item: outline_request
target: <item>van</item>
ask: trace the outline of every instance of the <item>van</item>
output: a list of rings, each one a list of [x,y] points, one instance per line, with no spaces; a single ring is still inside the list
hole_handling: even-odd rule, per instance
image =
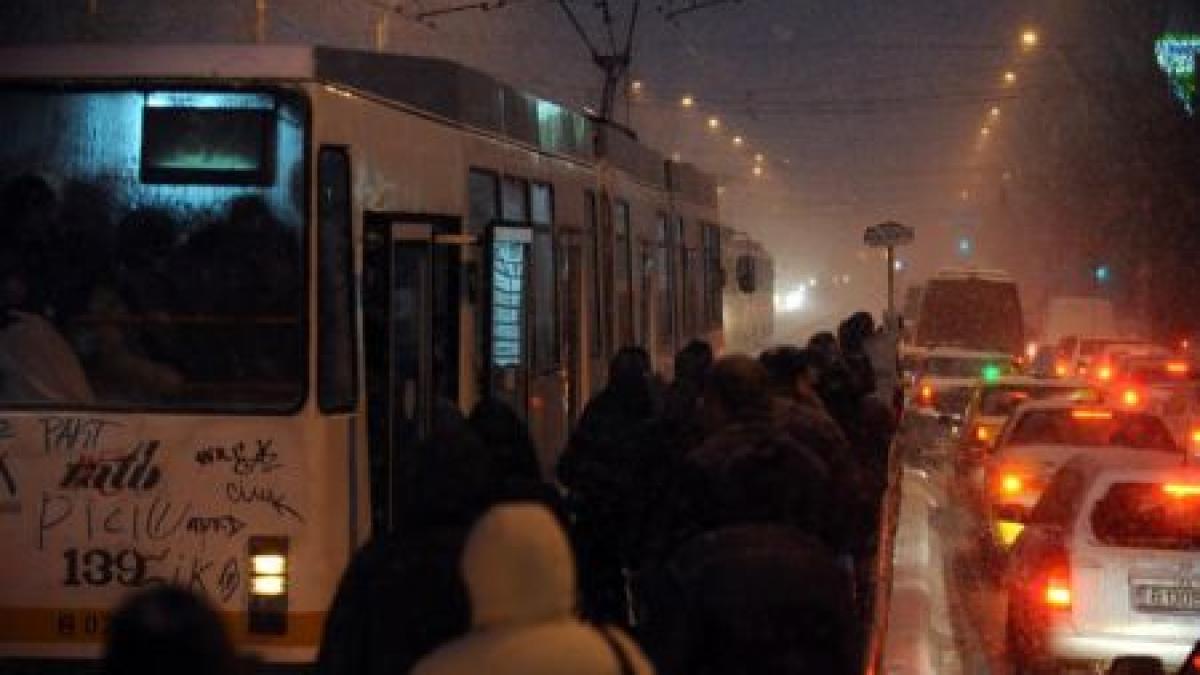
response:
[[[1016,282],[1004,272],[987,270],[948,268],[941,271],[925,285],[916,329],[915,344],[919,347],[947,347],[983,351],[999,351],[1018,358],[1024,352],[1024,329],[1018,288]]]

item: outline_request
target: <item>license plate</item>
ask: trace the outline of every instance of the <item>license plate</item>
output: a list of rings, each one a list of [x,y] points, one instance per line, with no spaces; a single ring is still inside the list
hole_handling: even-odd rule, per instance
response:
[[[1151,611],[1167,611],[1200,612],[1200,588],[1162,585],[1136,585],[1134,589],[1133,597],[1135,609]]]

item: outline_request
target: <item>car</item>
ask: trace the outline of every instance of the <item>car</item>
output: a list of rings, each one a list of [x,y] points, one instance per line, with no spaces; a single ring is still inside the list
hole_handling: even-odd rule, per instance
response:
[[[1138,362],[1165,363],[1172,360],[1172,353],[1167,349],[1147,342],[1143,343],[1117,342],[1103,346],[1093,357],[1088,377],[1102,385],[1119,380],[1125,369]]]
[[[949,347],[985,351],[1001,351],[1015,358],[1023,354],[1025,346],[1023,316],[1018,284],[1012,276],[1002,270],[990,270],[971,267],[943,268],[925,284],[919,304],[919,314],[914,333],[914,341],[917,346],[929,348]]]
[[[1160,417],[1142,410],[1128,410],[1105,405],[1095,405],[1065,400],[1047,400],[1022,404],[1008,420],[997,441],[996,448],[985,462],[984,512],[987,518],[987,542],[999,563],[1020,533],[1028,516],[1053,473],[1075,455],[1083,453],[1100,454],[1121,450],[1129,450],[1168,455],[1180,462],[1186,455]]]
[[[902,443],[917,450],[927,458],[950,459],[973,390],[981,379],[998,377],[1009,374],[1014,370],[1012,357],[1003,352],[986,352],[949,348],[936,348],[928,351],[910,399],[901,429]]]
[[[1049,399],[1062,399],[1085,403],[1101,403],[1102,391],[1081,380],[1059,379],[1045,379],[1020,375],[1008,375],[980,381],[973,391],[964,417],[963,430],[956,455],[955,472],[963,492],[972,503],[977,503],[982,496],[984,486],[983,465],[1003,426],[1013,412],[1025,402]]]
[[[1055,377],[1088,377],[1093,360],[1104,348],[1112,346],[1122,346],[1133,347],[1147,344],[1145,340],[1115,336],[1082,336],[1070,335],[1059,340],[1054,370]]]
[[[1090,672],[1104,672],[1119,660],[1134,658],[1157,659],[1172,673],[1187,661],[1200,629],[1200,468],[1183,464],[1179,458],[1160,453],[1115,451],[1075,456],[1056,473],[1032,513],[1012,552],[1006,626],[1009,655],[1017,673],[1046,672],[1080,668]]]

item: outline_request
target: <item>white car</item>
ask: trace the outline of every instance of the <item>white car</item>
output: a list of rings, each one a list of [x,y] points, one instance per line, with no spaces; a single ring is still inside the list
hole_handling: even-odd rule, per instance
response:
[[[964,483],[961,487],[969,494],[977,497],[982,495],[984,488],[984,464],[1008,418],[1024,403],[1046,399],[1065,400],[1079,403],[1100,404],[1103,394],[1083,380],[1039,378],[1021,375],[1008,375],[979,382],[974,390],[964,418],[963,432],[955,463],[956,474]]]
[[[1052,475],[1071,458],[1080,453],[1103,454],[1124,450],[1166,455],[1177,462],[1182,462],[1186,454],[1173,437],[1160,417],[1141,410],[1129,410],[1062,400],[1044,400],[1023,404],[1012,415],[999,436],[995,450],[986,461],[984,506],[992,543],[998,553],[1006,551],[1020,533],[1024,523]]]
[[[1015,673],[1048,672],[1079,668],[1102,673],[1119,657],[1156,657],[1172,672],[1186,660],[1200,633],[1200,470],[1166,454],[1123,451],[1076,456],[1057,473],[1028,519],[1028,526],[1013,549],[1008,590],[1007,641]]]

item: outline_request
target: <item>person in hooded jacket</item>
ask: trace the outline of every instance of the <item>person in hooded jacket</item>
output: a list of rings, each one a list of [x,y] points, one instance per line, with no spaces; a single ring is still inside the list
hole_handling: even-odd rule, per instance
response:
[[[179,586],[161,585],[138,591],[123,602],[113,615],[106,640],[101,669],[102,675],[160,675],[164,673],[177,673],[181,675],[228,675],[250,671],[239,659],[223,624],[215,610],[201,597]]]
[[[565,503],[557,489],[543,479],[541,468],[536,449],[526,424],[509,404],[495,397],[487,397],[477,403],[466,420],[468,427],[482,443],[494,464],[497,480],[497,498],[507,500],[537,501],[552,509],[562,520],[564,524],[568,522]]]
[[[707,382],[703,402],[703,414],[713,430],[703,443],[687,455],[682,469],[683,495],[682,505],[686,509],[685,520],[677,536],[681,538],[716,527],[728,519],[721,512],[722,500],[712,498],[728,484],[730,470],[742,459],[742,453],[755,453],[764,444],[776,449],[776,463],[772,470],[779,472],[780,479],[806,491],[804,497],[812,505],[802,513],[807,520],[788,523],[809,532],[818,533],[823,529],[819,522],[828,514],[832,473],[829,466],[817,452],[798,441],[794,434],[783,428],[774,417],[767,373],[756,360],[744,355],[722,357],[714,366]]]
[[[495,502],[512,497],[511,475],[470,431],[464,420],[444,415],[429,438],[414,449],[408,463],[397,470],[397,504],[392,511],[390,532],[382,522],[369,541],[355,553],[343,574],[326,619],[316,670],[319,675],[390,675],[408,672],[420,658],[442,643],[464,633],[471,625],[466,591],[455,568],[471,524]]]
[[[627,593],[627,573],[642,484],[638,472],[637,436],[642,426],[655,415],[649,354],[639,347],[624,347],[614,357],[610,363],[608,384],[586,407],[558,465],[558,477],[567,490],[568,511],[572,520],[572,533],[579,566],[584,613],[590,620],[626,624],[630,621]]]
[[[772,412],[775,423],[799,442],[817,453],[830,471],[829,491],[830,501],[829,516],[823,520],[824,539],[838,552],[850,553],[856,539],[865,536],[861,529],[865,521],[862,512],[870,507],[870,500],[863,497],[865,467],[860,458],[854,455],[849,442],[839,426],[828,413],[812,385],[811,376],[815,357],[810,351],[784,345],[764,352],[758,359],[767,371],[773,394]]]
[[[847,675],[860,671],[852,602],[853,592],[850,574],[815,534],[823,510],[820,497],[826,477],[795,465],[803,449],[785,432],[763,435],[725,435],[721,470],[705,480],[705,530],[683,546],[645,583],[646,621],[640,626],[643,643],[661,673],[685,675]]]
[[[419,662],[412,670],[413,675],[460,675],[466,673],[486,673],[493,675],[645,675],[655,672],[637,645],[619,629],[582,623],[575,616],[575,572],[566,534],[553,514],[539,504],[511,503],[496,506],[483,515],[470,531],[458,566],[470,600],[471,630],[466,634],[445,644]]]

